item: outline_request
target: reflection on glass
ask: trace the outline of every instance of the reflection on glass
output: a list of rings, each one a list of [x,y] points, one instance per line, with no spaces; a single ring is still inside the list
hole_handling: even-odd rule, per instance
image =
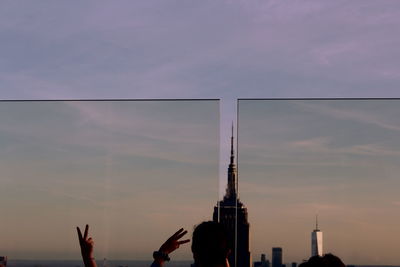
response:
[[[240,195],[249,209],[249,220],[251,227],[251,246],[253,259],[258,267],[269,261],[272,267],[282,264],[300,263],[314,254],[332,253],[340,257],[346,264],[365,265],[398,265],[400,261],[399,250],[400,207],[398,189],[400,185],[400,101],[393,100],[239,100],[239,173]],[[265,254],[263,260],[259,260],[261,254]]]
[[[183,227],[191,231],[194,225],[211,217],[212,208],[218,195],[219,112],[218,101],[68,101],[46,102],[35,101],[31,102],[0,102],[0,163],[1,175],[0,198],[1,229],[0,256],[8,256],[8,266],[34,266],[35,262],[15,261],[16,259],[49,260],[42,266],[83,266],[80,261],[54,263],[54,260],[71,260],[80,259],[80,254],[76,226],[83,229],[86,223],[90,225],[90,235],[95,239],[95,255],[101,266],[136,266],[121,262],[117,264],[114,260],[152,260],[152,254],[170,234]],[[192,260],[190,245],[185,245],[173,254],[174,260]]]

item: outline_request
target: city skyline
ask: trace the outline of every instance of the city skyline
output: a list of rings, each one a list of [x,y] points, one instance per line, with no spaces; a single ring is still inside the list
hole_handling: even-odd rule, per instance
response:
[[[247,203],[252,233],[252,253],[258,255],[265,252],[267,248],[278,246],[285,248],[287,262],[303,260],[310,252],[310,233],[314,223],[312,219],[317,213],[323,222],[324,230],[324,253],[336,254],[349,264],[397,264],[400,260],[396,248],[398,232],[397,226],[400,222],[398,214],[399,204],[397,189],[400,185],[398,177],[399,170],[400,141],[399,134],[400,128],[398,100],[356,100],[239,100],[238,107],[239,138],[238,175],[240,183],[239,191],[241,199]]]
[[[1,134],[2,133],[1,143],[4,149],[1,156],[2,159],[3,176],[2,176],[3,185],[1,196],[5,199],[2,202],[17,201],[10,205],[17,209],[5,211],[5,207],[2,208],[3,213],[13,214],[14,211],[26,211],[21,200],[28,200],[33,208],[38,203],[44,204],[45,199],[49,197],[55,198],[40,208],[32,209],[30,214],[33,216],[44,214],[44,209],[50,209],[54,214],[59,214],[50,204],[62,200],[64,203],[61,208],[69,211],[68,212],[69,221],[72,222],[75,216],[84,223],[82,219],[86,217],[81,212],[75,213],[72,210],[72,198],[75,203],[86,203],[85,208],[94,205],[97,209],[102,206],[102,215],[98,213],[96,215],[101,223],[94,227],[96,230],[94,236],[99,243],[106,241],[114,230],[108,230],[114,222],[110,222],[110,218],[107,219],[104,216],[109,216],[113,212],[105,211],[117,203],[120,203],[118,199],[120,196],[115,195],[117,192],[124,195],[127,193],[127,188],[123,190],[116,190],[123,185],[123,180],[118,181],[117,184],[106,180],[103,180],[108,187],[104,187],[102,192],[107,192],[107,197],[97,196],[89,191],[88,194],[69,191],[76,190],[79,183],[88,187],[90,180],[72,181],[75,179],[67,174],[61,174],[58,180],[49,183],[44,177],[36,176],[35,180],[25,180],[30,176],[19,177],[19,179],[15,180],[16,175],[26,168],[34,170],[35,175],[41,175],[46,172],[46,168],[43,169],[39,173],[37,168],[46,163],[50,167],[50,163],[55,162],[57,167],[65,158],[67,163],[80,168],[77,171],[79,174],[82,164],[77,164],[77,160],[71,161],[71,156],[77,157],[80,153],[88,159],[87,156],[94,155],[93,152],[104,154],[105,151],[115,150],[111,153],[112,157],[96,157],[94,159],[102,159],[99,162],[104,167],[110,166],[109,164],[116,164],[118,162],[115,160],[121,156],[144,156],[146,161],[151,159],[151,153],[145,153],[146,146],[151,148],[152,153],[158,150],[159,157],[171,160],[171,150],[167,154],[160,153],[163,149],[160,150],[162,142],[153,142],[161,137],[172,143],[181,142],[183,140],[175,136],[173,137],[170,136],[171,130],[178,126],[174,124],[168,126],[165,123],[170,123],[175,120],[174,117],[180,116],[180,110],[194,110],[193,115],[186,115],[188,118],[197,120],[202,126],[207,120],[198,115],[207,110],[208,114],[212,114],[214,104],[214,111],[218,110],[216,101],[179,101],[170,106],[170,101],[144,101],[144,103],[135,101],[122,102],[5,102],[0,107],[3,115],[2,118]],[[258,114],[264,116],[264,119],[274,119],[276,124],[275,127],[270,127],[270,130],[273,130],[273,136],[268,137],[268,149],[275,152],[271,154],[264,154],[276,162],[265,161],[260,166],[272,168],[276,171],[279,169],[280,164],[276,159],[287,161],[289,158],[282,157],[278,152],[281,151],[290,152],[292,148],[297,150],[291,152],[293,155],[298,155],[299,151],[304,155],[296,160],[301,159],[306,165],[308,156],[305,154],[311,148],[311,152],[314,153],[312,158],[315,160],[318,153],[326,153],[327,149],[322,147],[323,144],[303,140],[301,136],[295,136],[296,128],[306,126],[304,129],[318,125],[318,120],[315,120],[315,114],[318,114],[324,124],[329,125],[335,129],[334,124],[330,124],[327,118],[331,117],[341,123],[343,120],[358,120],[365,128],[365,123],[368,127],[373,127],[368,131],[364,128],[362,138],[359,135],[358,140],[352,144],[346,135],[351,136],[355,124],[345,123],[346,127],[337,128],[341,131],[340,140],[344,144],[339,150],[331,149],[332,153],[338,153],[337,155],[329,155],[337,160],[342,153],[356,153],[356,155],[366,156],[369,161],[379,152],[381,155],[386,155],[389,166],[382,165],[384,162],[382,158],[379,162],[381,170],[389,168],[385,174],[388,178],[394,178],[393,168],[396,168],[390,164],[397,162],[394,156],[398,155],[392,143],[397,137],[391,131],[400,131],[395,119],[397,115],[396,100],[298,100],[283,101],[259,100],[257,105],[252,99],[241,102],[239,124],[249,130],[246,124],[257,120],[257,127],[253,128],[251,141],[257,141],[257,136],[268,136],[268,132],[259,131],[258,127],[265,124],[259,122]],[[254,218],[258,218],[258,213],[266,208],[280,205],[279,194],[287,194],[289,196],[295,192],[303,194],[302,191],[316,194],[318,191],[327,192],[327,189],[342,190],[347,188],[342,184],[338,188],[334,179],[331,182],[315,180],[314,174],[313,177],[297,179],[292,187],[284,188],[289,185],[284,181],[284,185],[279,185],[279,179],[260,180],[260,181],[267,181],[272,184],[267,188],[262,184],[256,187],[251,187],[249,192],[249,182],[252,182],[252,179],[257,178],[260,169],[253,167],[260,162],[261,151],[252,151],[256,153],[251,153],[253,163],[250,165],[255,172],[255,176],[249,175],[248,165],[249,148],[254,147],[248,145],[246,135],[243,135],[243,129],[239,128],[239,149],[237,152],[239,156],[239,172],[241,175],[239,179],[240,196],[245,203],[249,202],[249,222],[251,226],[251,241],[260,240],[260,238],[270,242],[266,245],[260,244],[254,246],[252,242],[251,252],[253,256],[253,261],[256,256],[263,253],[270,247],[281,246],[284,250],[288,262],[297,262],[307,258],[309,254],[309,249],[302,250],[305,252],[296,255],[296,249],[293,250],[293,244],[296,244],[297,248],[307,245],[309,238],[305,234],[310,231],[310,219],[296,212],[288,217],[290,221],[293,218],[305,218],[305,221],[298,221],[300,224],[293,228],[294,232],[285,226],[285,222],[280,221],[279,226],[273,227],[274,217],[265,216],[262,223],[275,233],[282,233],[283,230],[288,232],[280,236],[277,240],[274,234],[268,235],[258,231],[259,223]],[[325,203],[326,200],[318,194],[321,197],[320,204],[316,205],[309,203],[305,205],[300,202],[294,207],[303,207],[300,211],[305,215],[319,211],[327,234],[327,244],[331,244],[326,251],[336,253],[340,256],[345,253],[337,252],[337,246],[332,245],[332,241],[340,240],[331,233],[337,233],[337,221],[334,222],[330,221],[333,213],[343,211]],[[140,125],[139,134],[151,137],[150,143],[143,143],[146,139],[137,139],[142,143],[140,150],[136,150],[136,154],[129,154],[129,148],[117,144],[130,139],[124,139],[124,134],[121,134],[129,130],[132,133],[138,133],[136,127]],[[199,143],[198,137],[205,134],[205,129],[202,130],[203,133],[200,135],[192,130],[197,131],[200,128],[194,125],[187,128],[191,133],[185,136],[193,136],[184,142],[190,144],[203,146],[208,140],[204,139]],[[222,190],[214,187],[214,201],[206,200],[210,204],[202,204],[203,209],[197,216],[203,217],[203,220],[210,220],[210,208],[216,199],[221,199],[218,192]],[[195,164],[186,156],[191,155],[194,150],[196,153],[202,150],[190,149],[186,152],[175,154],[181,158],[176,158],[179,161],[183,160],[184,164]],[[263,196],[269,199],[268,205],[263,208],[254,204],[254,198],[249,196],[256,196],[258,201],[262,191]],[[378,146],[378,143],[374,143],[374,146],[361,145],[356,143],[364,140],[370,142],[374,141],[376,137],[385,136],[385,142]],[[227,195],[230,192],[231,195],[233,191],[225,186],[228,184],[237,184],[236,174],[232,180],[226,179],[226,168],[223,179],[225,184],[223,189]],[[30,199],[27,194],[23,199],[19,200],[12,196],[13,192],[37,192]],[[176,259],[190,259],[191,255],[187,247],[177,253]],[[215,132],[215,142],[218,143],[219,120],[209,120]],[[111,253],[110,250],[100,244],[99,253],[110,252],[111,257],[128,257],[129,253],[127,255]],[[357,198],[358,205],[362,204],[362,200],[367,197],[363,191],[353,191]],[[71,236],[68,237],[70,248],[76,252],[73,228],[71,228]],[[16,163],[11,163],[11,160],[17,159],[18,154],[26,162],[16,168]],[[168,118],[168,112],[157,118],[149,114],[150,109],[156,114],[170,110],[169,114],[174,116]],[[4,236],[9,245],[19,248],[15,245],[19,243],[6,235]],[[348,263],[366,263],[363,260],[350,257],[346,259]],[[289,123],[297,118],[300,118],[312,121],[313,123],[301,123],[300,119],[295,126],[293,123]],[[280,138],[294,144],[289,147],[275,142]],[[211,164],[208,156],[203,156],[201,161],[195,161],[202,164]],[[148,258],[145,248],[137,252],[138,257]],[[282,216],[291,210],[290,205],[287,210],[275,210],[277,215]],[[44,247],[35,248],[43,251],[38,254],[33,253],[24,255],[36,255],[37,258],[43,258]],[[215,171],[218,172],[218,151],[215,150]],[[117,210],[126,209],[129,207],[125,205],[130,205],[135,202],[125,201],[124,204]],[[49,148],[38,146],[40,140],[48,142]],[[33,237],[35,234],[23,229],[24,236]],[[216,179],[208,179],[208,182],[215,186],[219,183]],[[44,125],[59,125],[53,130],[53,134],[46,130],[53,128]],[[78,150],[76,153],[71,148],[82,146],[83,143],[86,148]],[[343,161],[336,162],[331,160],[328,168],[338,163],[340,167]],[[322,165],[316,161],[313,161],[312,166],[326,167],[325,164]],[[352,197],[344,194],[340,196],[347,202]],[[283,241],[289,237],[291,238],[291,245],[286,245]],[[202,154],[210,152],[211,144],[208,145]],[[312,182],[308,189],[301,184],[305,182]],[[378,208],[387,208],[387,206],[379,206],[382,205],[379,201],[375,201]],[[154,127],[154,120],[160,120],[157,130]],[[34,160],[29,166],[28,161],[40,156],[41,160]],[[54,231],[61,230],[58,225],[56,228],[50,229],[52,233],[56,234]],[[372,107],[374,116],[371,119],[368,113]],[[265,109],[277,111],[278,113],[265,113]],[[144,115],[149,116],[146,120],[140,120],[139,117]],[[325,189],[320,182],[330,182]],[[9,218],[5,221],[6,225],[10,226],[12,222]],[[350,166],[351,159],[347,154],[346,159],[350,161],[345,166]],[[116,224],[124,225],[125,229],[130,229],[128,224],[121,224],[120,222]],[[283,133],[280,127],[285,125],[288,126]],[[62,254],[52,253],[52,257],[62,256]],[[348,227],[342,222],[338,224],[340,227]],[[129,114],[136,114],[141,115],[137,118],[131,116]],[[263,149],[262,143],[256,145],[259,149]],[[257,110],[257,114],[249,113],[253,109]],[[251,119],[249,120],[242,116],[247,116],[251,114]],[[192,193],[188,191],[185,195],[192,197]],[[392,198],[392,204],[396,206],[397,202]],[[168,234],[159,229],[160,234],[167,235]],[[77,258],[71,255],[77,255],[71,252],[68,257]],[[334,134],[330,139],[332,143],[335,140]],[[365,183],[363,190],[371,185]],[[288,179],[289,176],[282,175],[281,178]],[[370,223],[369,219],[363,222],[367,225]],[[188,124],[189,121],[182,121],[179,123]],[[231,136],[231,150],[234,143]],[[70,142],[83,138],[77,143]],[[90,167],[97,161],[89,162]],[[231,161],[236,155],[231,153]],[[155,240],[152,241],[156,247],[158,244]],[[198,221],[190,219],[195,225]],[[380,126],[379,132],[378,129],[372,130],[375,127]],[[110,204],[105,201],[114,199]],[[127,124],[135,128],[126,128]],[[117,180],[123,177],[119,173]],[[46,196],[46,190],[52,195]],[[113,134],[106,134],[111,129]],[[142,165],[145,163],[145,161],[138,161]],[[387,145],[390,144],[390,150],[387,150]],[[140,204],[146,202],[145,200],[139,201]],[[17,255],[13,253],[6,253],[13,256]],[[307,116],[303,116],[302,112],[306,112]],[[47,170],[52,172],[53,166]],[[339,234],[339,238],[343,238],[343,234]],[[63,167],[64,171],[71,168]],[[243,105],[252,102],[250,106]],[[246,111],[243,107],[251,108]],[[139,180],[133,180],[132,182],[137,183]],[[170,122],[164,121],[167,117]],[[137,207],[136,210],[139,212],[141,209]],[[312,131],[308,133],[319,134]],[[57,152],[59,155],[49,153]],[[116,169],[110,170],[112,174]],[[307,170],[308,175],[313,174]],[[102,187],[95,186],[97,190]],[[382,195],[378,198],[384,200]],[[296,175],[301,175],[297,170]],[[352,221],[347,221],[350,226]],[[279,220],[285,217],[277,217]],[[119,237],[123,232],[119,231]],[[67,134],[69,132],[73,133],[72,135]],[[368,134],[373,133],[373,137]],[[85,173],[90,173],[89,169]],[[32,222],[40,218],[33,219]],[[14,223],[14,227],[19,223]],[[287,205],[290,201],[283,204]],[[89,129],[92,127],[95,131]],[[91,136],[96,138],[87,138]],[[123,155],[117,155],[122,152]],[[299,162],[294,167],[302,165],[298,165]],[[155,169],[152,172],[155,175]],[[66,182],[69,184],[66,188]],[[386,193],[390,191],[385,189]],[[146,132],[145,129],[151,130]],[[315,140],[321,139],[316,137]],[[269,114],[266,118],[265,114]],[[225,155],[225,163],[227,155]],[[183,165],[178,167],[181,169]],[[294,166],[287,168],[288,170]],[[286,201],[290,199],[286,197]],[[104,224],[108,222],[108,226]],[[189,225],[189,229],[193,226]],[[102,131],[97,131],[102,128]],[[165,148],[170,148],[170,145]],[[357,179],[355,176],[352,179]],[[67,128],[73,126],[71,129]],[[176,173],[177,169],[173,173]]]

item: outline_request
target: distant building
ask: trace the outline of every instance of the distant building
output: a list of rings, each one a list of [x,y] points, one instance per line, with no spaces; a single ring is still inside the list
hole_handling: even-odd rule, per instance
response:
[[[251,260],[249,246],[249,227],[247,209],[239,199],[237,189],[237,172],[235,163],[233,137],[233,125],[232,127],[231,148],[230,163],[228,169],[228,182],[225,196],[214,208],[213,217],[213,221],[222,223],[226,228],[228,230],[230,246],[232,248],[232,252],[228,258],[230,267],[251,267]]]
[[[323,256],[323,235],[322,231],[319,230],[318,225],[318,215],[316,218],[316,228],[312,231],[311,236],[311,256],[317,256],[315,255]]]
[[[267,254],[261,254],[261,261],[258,261],[254,262],[254,267],[270,267],[270,262],[267,260],[266,255]]]
[[[261,254],[261,259],[262,267],[269,267],[270,263],[269,265],[269,260],[267,259],[266,254]]]
[[[283,257],[283,253],[282,248],[278,247],[274,247],[273,249],[272,247],[272,267],[282,267]]]

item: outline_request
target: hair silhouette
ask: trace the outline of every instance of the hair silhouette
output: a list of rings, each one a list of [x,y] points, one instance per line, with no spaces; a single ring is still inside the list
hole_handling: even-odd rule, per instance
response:
[[[332,254],[325,254],[323,257],[319,256],[315,256],[311,257],[308,261],[303,263],[298,266],[300,267],[345,267],[345,265],[341,260],[340,258]]]
[[[206,221],[208,222],[203,222],[197,226],[195,228],[192,239],[192,250],[194,259],[197,266],[225,266],[227,262],[227,258],[230,252],[228,237],[225,227],[221,224],[216,222],[210,221]]]

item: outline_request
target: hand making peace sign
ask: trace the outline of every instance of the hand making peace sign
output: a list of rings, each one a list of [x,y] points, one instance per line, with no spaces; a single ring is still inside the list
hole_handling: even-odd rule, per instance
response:
[[[182,228],[181,228],[174,234],[169,238],[167,240],[160,248],[159,251],[165,253],[165,254],[169,254],[178,248],[182,244],[187,243],[191,240],[189,239],[188,239],[180,241],[178,240],[181,238],[188,232]]]
[[[83,237],[79,227],[77,227],[77,231],[81,250],[82,257],[85,264],[85,266],[96,267],[96,262],[95,264],[93,252],[94,242],[92,238],[90,236],[88,239],[88,233],[89,227],[90,226],[86,225]]]

